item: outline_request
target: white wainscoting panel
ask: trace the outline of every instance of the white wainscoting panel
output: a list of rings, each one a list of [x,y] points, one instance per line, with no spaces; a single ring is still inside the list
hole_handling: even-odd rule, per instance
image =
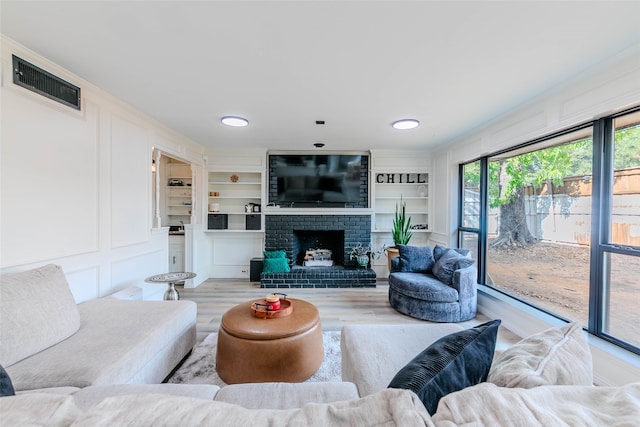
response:
[[[149,142],[149,133],[144,127],[112,114],[111,122],[111,247],[118,247],[147,241],[149,237],[151,209],[150,205],[151,195],[150,187],[151,171],[151,152]]]
[[[143,280],[150,276],[168,272],[166,268],[160,268],[157,266],[167,266],[167,252],[163,250],[159,250],[146,253],[142,253],[136,256],[128,256],[120,260],[114,261],[111,266],[111,282],[109,287],[101,290],[102,296],[109,294],[117,290],[125,288],[129,286],[137,286],[143,289],[143,300],[160,300],[166,288],[166,284],[155,284],[147,283]]]
[[[0,173],[1,191],[2,267],[68,255],[90,252],[98,249],[98,165],[96,127],[97,114],[95,106],[89,103],[85,105],[85,117],[74,114],[66,114],[48,104],[23,94],[14,88],[10,89],[4,86],[0,89],[2,100],[2,151]]]
[[[212,260],[213,268],[211,273],[212,277],[223,278],[240,278],[249,277],[249,273],[250,259],[254,257],[262,257],[264,246],[261,233],[259,238],[255,233],[226,233],[222,232],[218,233],[213,233],[209,232],[207,234],[212,246]]]
[[[89,265],[84,268],[73,270],[74,269],[63,268],[64,273],[75,300],[78,303],[99,297],[100,291],[100,267],[97,265]]]

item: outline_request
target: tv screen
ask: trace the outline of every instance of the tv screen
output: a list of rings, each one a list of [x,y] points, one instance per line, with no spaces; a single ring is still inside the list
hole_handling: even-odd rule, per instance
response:
[[[360,175],[362,164],[362,155],[355,155],[337,154],[335,155],[272,155],[270,163],[274,174],[277,178],[277,201],[282,204],[301,202],[306,203],[313,202],[317,204],[326,203],[355,203],[359,201],[360,193]]]

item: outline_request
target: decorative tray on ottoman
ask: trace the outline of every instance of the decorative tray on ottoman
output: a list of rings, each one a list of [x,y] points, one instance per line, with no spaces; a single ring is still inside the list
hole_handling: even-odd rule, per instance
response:
[[[293,306],[291,301],[286,299],[286,295],[282,298],[278,298],[279,304],[279,309],[273,309],[273,301],[267,301],[274,298],[270,297],[264,298],[256,301],[251,304],[251,312],[254,317],[270,319],[271,318],[278,318],[290,315],[293,311]]]

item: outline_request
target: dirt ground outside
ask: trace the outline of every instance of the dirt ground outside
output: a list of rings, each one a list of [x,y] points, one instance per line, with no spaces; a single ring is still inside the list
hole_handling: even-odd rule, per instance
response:
[[[580,322],[583,326],[587,325],[589,305],[589,268],[590,248],[586,246],[539,242],[525,249],[505,250],[488,249],[488,280],[493,286],[536,306],[557,314],[568,319]],[[609,294],[610,311],[608,333],[640,347],[640,333],[638,329],[640,321],[640,258],[615,254],[611,260],[611,288]]]

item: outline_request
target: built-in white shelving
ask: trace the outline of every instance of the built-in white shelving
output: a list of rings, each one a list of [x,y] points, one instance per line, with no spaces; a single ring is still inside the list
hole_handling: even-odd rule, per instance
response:
[[[374,171],[371,178],[374,215],[372,223],[372,231],[378,233],[391,232],[397,205],[399,208],[402,200],[406,205],[406,214],[411,217],[412,233],[429,232],[429,214],[430,210],[429,195],[429,173],[425,171],[421,172],[398,172],[386,171]]]
[[[208,200],[207,208],[209,216],[207,231],[241,232],[263,232],[262,210],[263,212],[262,194],[263,172],[255,172],[213,171],[208,173]]]
[[[193,211],[193,187],[192,189],[193,179],[191,173],[191,166],[185,163],[179,162],[167,162],[166,187],[165,193],[166,195],[166,212],[168,219],[170,225],[179,225],[191,223],[191,218]]]

